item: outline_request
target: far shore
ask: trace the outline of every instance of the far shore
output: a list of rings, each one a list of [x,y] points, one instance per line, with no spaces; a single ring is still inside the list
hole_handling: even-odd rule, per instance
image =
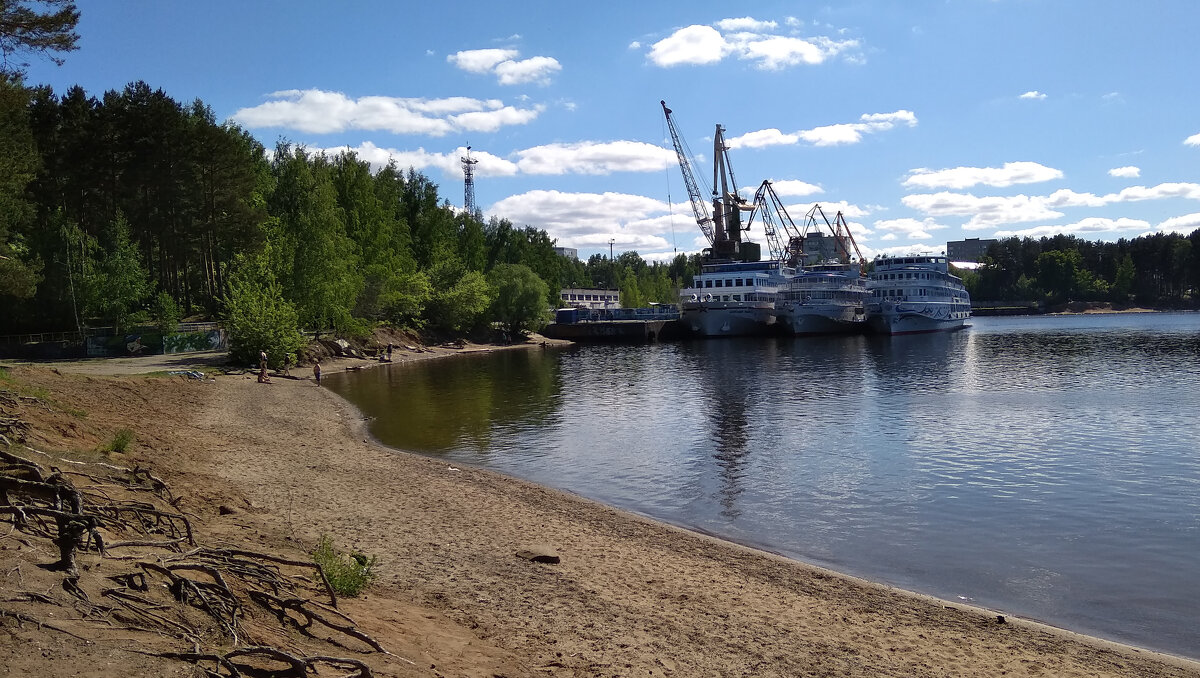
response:
[[[216,376],[215,380],[98,376],[87,360],[45,367],[14,366],[14,374],[87,411],[87,427],[132,426],[144,444],[136,456],[191,492],[241,508],[231,516],[198,515],[198,529],[229,531],[293,556],[330,533],[355,549],[381,557],[383,578],[353,609],[361,625],[412,664],[376,658],[376,675],[552,676],[713,675],[814,676],[1200,676],[1200,662],[1105,641],[997,612],[894,589],[658,522],[497,473],[386,448],[369,438],[361,413],[296,367],[291,378],[260,385],[250,374]],[[479,346],[393,351],[395,363],[492,350],[521,348]],[[561,556],[558,565],[537,565],[514,555],[529,546]],[[327,372],[381,365],[379,361],[340,358],[322,361]],[[138,393],[139,408],[128,409],[108,393]],[[48,664],[40,675],[62,677]],[[69,373],[85,366],[86,381]]]

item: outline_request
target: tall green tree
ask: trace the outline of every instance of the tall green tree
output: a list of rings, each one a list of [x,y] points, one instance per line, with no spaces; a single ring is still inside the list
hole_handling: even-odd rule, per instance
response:
[[[58,53],[76,50],[79,36],[75,31],[80,15],[74,0],[39,0],[35,2],[24,0],[0,0],[0,73],[20,73],[30,64],[19,61],[26,54],[44,55],[59,66],[64,62]]]
[[[102,319],[112,323],[118,334],[127,327],[127,319],[140,305],[152,289],[141,262],[137,248],[129,236],[129,226],[122,214],[112,225],[103,246],[104,253],[96,270],[94,283],[96,308]]]
[[[223,301],[222,319],[228,332],[231,361],[245,365],[257,364],[259,351],[267,351],[269,365],[276,368],[284,365],[304,345],[304,340],[297,330],[299,320],[295,307],[284,298],[281,286],[276,279],[270,265],[271,251],[268,245],[262,252],[255,254],[241,254],[236,257],[229,280],[229,290]]]
[[[488,280],[494,291],[494,300],[492,304],[490,315],[510,337],[518,337],[541,327],[548,318],[548,308],[546,302],[548,292],[546,283],[530,268],[522,264],[500,264],[488,273]]]
[[[7,297],[27,298],[33,296],[40,281],[40,264],[29,250],[21,234],[28,229],[34,214],[34,207],[25,197],[25,188],[34,178],[39,165],[28,115],[29,93],[19,82],[0,73],[0,298]]]

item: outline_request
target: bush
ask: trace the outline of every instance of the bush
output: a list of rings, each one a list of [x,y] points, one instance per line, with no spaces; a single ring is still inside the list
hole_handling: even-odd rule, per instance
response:
[[[358,552],[342,553],[335,548],[331,538],[322,534],[312,554],[314,562],[321,567],[330,585],[337,594],[343,596],[355,597],[377,577],[376,568],[378,560],[376,556],[368,557]]]
[[[168,292],[160,291],[155,298],[153,312],[157,328],[162,335],[169,335],[175,332],[182,317],[182,310],[176,301]]]
[[[99,448],[100,452],[117,453],[124,453],[129,447],[135,439],[135,435],[132,430],[125,428],[117,431],[109,442]]]
[[[260,351],[267,351],[269,367],[276,368],[283,367],[289,354],[296,354],[305,342],[298,331],[298,317],[294,306],[283,298],[281,288],[266,266],[266,256],[250,257],[239,255],[231,277],[229,294],[224,299],[223,319],[229,335],[230,357],[234,363],[257,365]]]

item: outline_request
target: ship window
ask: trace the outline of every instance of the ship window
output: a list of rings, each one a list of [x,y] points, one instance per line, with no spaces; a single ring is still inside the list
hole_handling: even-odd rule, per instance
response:
[[[735,279],[735,285],[738,286],[743,286],[743,280],[739,278],[740,279]]]
[[[703,286],[707,288],[712,288],[713,284],[712,280],[705,280]]]

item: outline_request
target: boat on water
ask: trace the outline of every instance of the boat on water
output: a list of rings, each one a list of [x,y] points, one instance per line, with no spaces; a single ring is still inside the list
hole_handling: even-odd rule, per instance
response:
[[[874,268],[868,276],[867,287],[870,293],[867,306],[867,323],[873,331],[890,335],[957,330],[964,327],[971,314],[970,296],[960,278],[950,273],[947,257],[934,255],[881,256],[874,261]]]
[[[831,261],[803,267],[778,295],[776,305],[777,321],[784,330],[796,335],[849,333],[861,331],[864,327],[867,290],[860,264]]]
[[[696,336],[707,337],[761,335],[771,332],[776,324],[776,302],[780,291],[795,274],[795,270],[783,266],[779,261],[766,261],[704,263],[701,272],[693,277],[692,287],[681,289],[680,320],[686,329]]]
[[[742,212],[754,210],[753,205],[740,195],[729,158],[722,125],[715,126],[713,153],[714,159],[711,198],[711,211],[692,171],[692,161],[676,129],[671,109],[661,103],[698,227],[711,245],[702,252],[701,272],[694,276],[690,286],[680,290],[680,320],[684,328],[699,338],[764,334],[772,330],[776,322],[775,305],[778,292],[794,273],[794,268],[784,266],[778,259],[762,260],[761,245],[743,239],[743,234],[750,226],[743,226]]]
[[[841,212],[831,222],[817,204],[806,215],[804,228],[798,236],[790,237],[788,243],[776,245],[788,260],[803,262],[776,299],[777,323],[787,332],[798,335],[850,333],[862,331],[865,327],[867,296],[866,279],[862,272],[862,257]],[[785,209],[774,194],[768,182],[764,182],[759,194],[765,190],[775,204],[784,232],[795,232]],[[774,230],[770,220],[764,220],[768,234]]]

